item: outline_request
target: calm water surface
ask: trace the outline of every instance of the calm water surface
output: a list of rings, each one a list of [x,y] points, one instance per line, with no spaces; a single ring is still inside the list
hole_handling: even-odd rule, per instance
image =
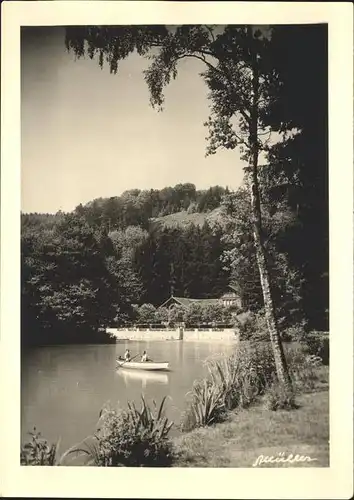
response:
[[[121,342],[114,345],[56,346],[31,349],[23,352],[22,363],[22,399],[21,424],[22,441],[28,439],[27,432],[36,427],[50,443],[61,437],[61,452],[94,432],[100,410],[104,404],[109,401],[114,405],[126,406],[128,400],[138,402],[142,393],[150,403],[154,398],[158,404],[164,396],[169,396],[166,407],[166,415],[177,424],[185,404],[185,395],[190,390],[195,379],[203,377],[205,370],[204,361],[209,357],[231,352],[236,348],[236,343],[200,342],[158,341],[160,342]],[[150,357],[157,361],[169,360],[171,371],[166,373],[135,371],[121,368],[116,370],[115,363],[116,355],[123,354],[126,347],[130,349],[132,356],[146,349]]]

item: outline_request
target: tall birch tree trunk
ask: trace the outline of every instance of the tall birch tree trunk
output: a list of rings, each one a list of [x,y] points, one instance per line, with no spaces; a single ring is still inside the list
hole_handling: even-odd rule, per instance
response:
[[[291,381],[278,328],[271,287],[271,283],[267,260],[262,228],[261,207],[258,176],[259,142],[258,140],[259,100],[259,77],[257,55],[253,50],[252,57],[253,62],[252,67],[252,106],[250,111],[249,134],[249,162],[246,176],[246,180],[250,196],[251,204],[254,245],[255,245],[257,263],[259,269],[260,279],[263,295],[266,319],[272,347],[278,379],[282,383],[289,388],[291,387]],[[249,33],[253,37],[251,28]]]

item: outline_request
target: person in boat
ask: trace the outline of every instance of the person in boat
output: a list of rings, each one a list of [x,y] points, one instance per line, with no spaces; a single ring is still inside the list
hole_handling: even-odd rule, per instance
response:
[[[141,358],[141,362],[147,362],[148,360],[148,358],[147,353],[144,349],[143,354]]]
[[[131,359],[130,350],[128,349],[126,349],[124,356],[124,360],[127,362],[129,362]]]

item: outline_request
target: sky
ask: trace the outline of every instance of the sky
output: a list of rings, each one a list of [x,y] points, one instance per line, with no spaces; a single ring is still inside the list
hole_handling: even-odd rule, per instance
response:
[[[215,155],[205,158],[207,129],[203,125],[209,114],[207,89],[199,74],[203,69],[203,62],[185,59],[180,61],[178,78],[167,87],[164,112],[158,112],[150,106],[148,89],[142,73],[149,63],[135,54],[122,61],[117,75],[110,75],[108,67],[101,70],[97,63],[88,58],[75,60],[74,54],[66,52],[64,41],[65,32],[63,27],[32,27],[23,29],[21,52],[21,162],[22,212],[54,212],[59,210],[68,211],[95,198],[117,196],[127,189],[160,189],[180,183],[191,182],[200,190],[216,184],[234,189],[242,182],[242,164],[237,151],[220,151]]]

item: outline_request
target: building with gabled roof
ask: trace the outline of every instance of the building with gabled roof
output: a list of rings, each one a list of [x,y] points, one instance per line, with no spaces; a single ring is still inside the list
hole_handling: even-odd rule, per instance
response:
[[[183,307],[187,307],[192,304],[207,305],[216,305],[220,304],[226,307],[235,307],[242,308],[242,301],[234,285],[229,285],[227,291],[219,298],[209,298],[201,299],[193,298],[177,297],[172,294],[168,299],[159,306],[159,308],[164,307],[170,308],[174,305],[179,305]]]

